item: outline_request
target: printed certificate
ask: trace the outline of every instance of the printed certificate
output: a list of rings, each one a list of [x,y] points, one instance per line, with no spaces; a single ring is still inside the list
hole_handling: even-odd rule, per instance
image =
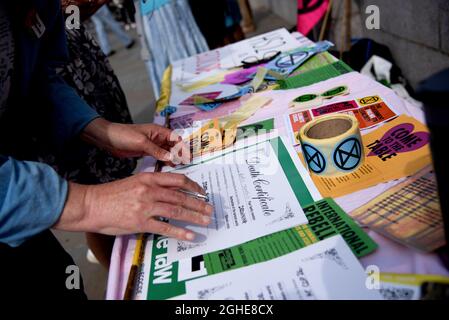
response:
[[[362,267],[341,236],[339,235],[321,241],[307,247],[269,261],[230,271],[192,280],[186,283],[186,294],[179,298],[186,299],[214,299],[219,300],[223,299],[242,300],[305,300],[328,299],[354,299],[359,300],[382,299],[378,289],[369,289],[366,284],[367,276]],[[283,270],[277,273],[276,270]]]
[[[277,137],[262,141],[259,135],[253,139],[247,139],[238,142],[234,148],[227,149],[220,153],[216,153],[204,159],[201,163],[174,170],[173,172],[185,174],[203,187],[206,192],[210,202],[214,207],[214,211],[211,224],[206,227],[194,225],[178,221],[171,221],[172,224],[190,229],[197,234],[196,239],[192,242],[173,239],[168,239],[168,261],[175,261],[193,257],[229,247],[235,245],[299,225],[308,223],[307,219],[301,207],[320,199],[320,196],[292,148],[286,145],[281,138]],[[260,140],[254,144],[248,144],[248,141],[256,141]],[[308,197],[301,196],[306,193]]]

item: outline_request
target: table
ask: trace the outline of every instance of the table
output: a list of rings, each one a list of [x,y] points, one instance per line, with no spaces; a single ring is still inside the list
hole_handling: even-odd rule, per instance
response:
[[[381,95],[382,99],[399,114],[407,114],[425,123],[423,111],[418,107],[396,95],[394,91],[357,72],[351,72],[340,76],[305,87],[291,90],[265,91],[256,94],[263,96],[269,96],[274,99],[269,106],[265,107],[245,121],[241,125],[249,124],[262,120],[273,118],[275,128],[279,130],[279,134],[286,134],[285,122],[282,115],[288,111],[288,105],[291,100],[300,95],[312,92],[322,92],[323,87],[330,88],[342,85],[348,86],[350,90],[350,95],[333,98],[332,102],[345,101],[355,97],[374,95]],[[375,252],[359,260],[365,268],[372,265],[376,266],[383,272],[442,275],[449,276],[449,272],[445,268],[436,254],[422,253],[403,246],[372,231],[366,230],[372,239],[378,243],[379,247]],[[114,245],[109,273],[106,299],[122,299],[127,280],[136,241],[136,236],[118,236]],[[334,199],[346,212],[350,212],[405,179],[398,180],[385,183],[344,196]],[[141,167],[143,171],[153,172],[155,161],[150,158],[145,158]],[[184,108],[177,116],[188,114],[196,110],[194,106]],[[221,114],[226,106],[217,109],[210,114],[211,118]],[[154,123],[164,124],[164,117],[157,115]]]

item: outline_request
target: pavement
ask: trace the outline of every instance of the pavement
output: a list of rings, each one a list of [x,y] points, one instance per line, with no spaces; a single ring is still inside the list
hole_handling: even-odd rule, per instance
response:
[[[117,51],[109,60],[121,84],[126,96],[131,114],[135,123],[148,123],[152,122],[154,111],[155,101],[146,69],[145,65],[140,58],[140,44],[137,40],[134,47],[128,50],[123,47],[112,34],[110,35],[111,47]],[[107,278],[107,270],[98,264],[93,264],[86,259],[87,247],[85,237],[83,233],[77,233],[54,231],[56,236],[66,250],[73,258],[79,267],[83,278],[86,293],[89,299],[104,299],[106,290]],[[281,18],[265,8],[252,1],[254,18],[256,26],[255,32],[250,33],[246,36],[249,37],[282,27],[291,28],[292,26]],[[136,39],[138,39],[134,29],[129,32]]]

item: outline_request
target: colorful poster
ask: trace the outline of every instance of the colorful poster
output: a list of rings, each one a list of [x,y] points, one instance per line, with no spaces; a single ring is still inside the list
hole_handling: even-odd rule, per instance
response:
[[[358,119],[360,129],[366,129],[377,125],[381,123],[391,119],[397,116],[395,112],[390,109],[383,101],[379,103],[343,112],[354,116]]]
[[[407,246],[426,252],[431,252],[445,245],[444,226],[439,201],[435,175],[430,165],[405,181],[395,186],[377,197],[361,207],[351,212],[350,215],[361,224],[379,233]]]
[[[366,106],[360,107],[354,103],[356,101],[348,101],[330,104],[325,106],[312,109],[296,111],[289,114],[285,117],[286,128],[294,145],[300,144],[300,141],[298,137],[299,131],[303,125],[318,116],[336,113],[344,113],[352,115],[357,118],[361,130],[370,128],[392,119],[398,115],[392,110],[381,100],[379,96],[374,96],[381,102],[373,104],[369,103],[365,103]],[[362,99],[368,100],[368,96]],[[359,101],[366,101],[361,99],[356,99]]]
[[[296,145],[300,144],[299,136],[299,132],[302,126],[313,119],[310,111],[308,110],[303,110],[305,111],[300,111],[289,114],[287,120],[287,128],[289,128],[289,133],[293,141],[294,145]]]

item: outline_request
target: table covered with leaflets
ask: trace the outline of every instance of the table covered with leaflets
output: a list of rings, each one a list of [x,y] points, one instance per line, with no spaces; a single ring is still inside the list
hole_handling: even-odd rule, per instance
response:
[[[206,189],[207,199],[214,207],[212,223],[205,228],[174,221],[170,222],[194,231],[198,235],[193,243],[150,234],[116,237],[108,281],[107,298],[166,299],[419,299],[426,294],[425,283],[449,283],[449,275],[435,251],[446,244],[429,147],[429,134],[420,104],[399,96],[390,88],[352,69],[327,51],[334,45],[327,41],[314,43],[300,34],[280,29],[173,63],[165,72],[154,122],[177,130],[190,146],[194,156],[193,164],[162,169],[185,174]],[[141,170],[153,172],[155,165],[154,159],[145,158]]]

